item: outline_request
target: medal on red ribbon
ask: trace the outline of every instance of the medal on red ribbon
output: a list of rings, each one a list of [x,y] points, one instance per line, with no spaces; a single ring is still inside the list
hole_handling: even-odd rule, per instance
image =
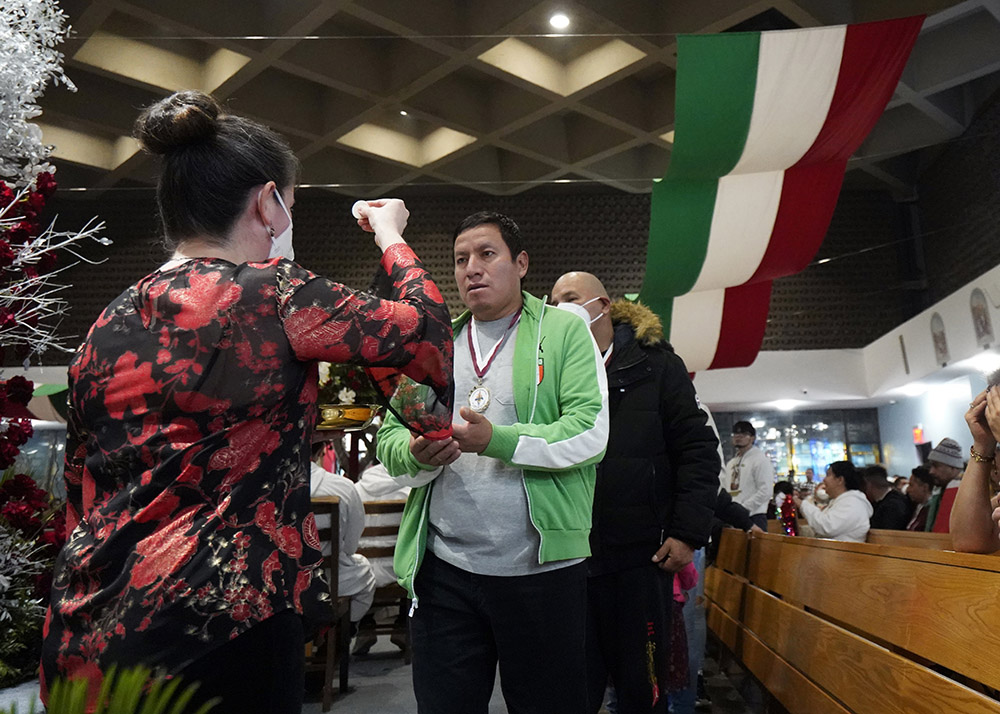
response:
[[[477,380],[476,384],[468,394],[468,405],[475,412],[482,413],[487,410],[491,402],[491,393],[488,387],[483,384],[485,376],[502,346],[507,339],[512,329],[517,323],[521,314],[521,309],[518,309],[504,333],[490,352],[483,367],[479,366],[480,359],[478,345],[478,337],[473,334],[476,330],[475,324],[475,318],[471,318],[467,331],[467,339],[473,367]]]

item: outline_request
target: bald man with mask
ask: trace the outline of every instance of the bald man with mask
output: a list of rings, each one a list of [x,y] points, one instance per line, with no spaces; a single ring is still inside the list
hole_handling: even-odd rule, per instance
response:
[[[588,712],[598,713],[609,674],[618,696],[618,712],[666,712],[673,574],[691,562],[694,550],[707,544],[719,486],[720,463],[717,439],[700,407],[685,365],[664,338],[661,320],[644,305],[623,300],[612,301],[600,280],[590,273],[573,272],[563,275],[553,287],[552,302],[564,308],[570,305],[588,323],[606,364],[609,391],[610,433],[606,455],[598,466],[591,538],[592,557],[588,561]]]

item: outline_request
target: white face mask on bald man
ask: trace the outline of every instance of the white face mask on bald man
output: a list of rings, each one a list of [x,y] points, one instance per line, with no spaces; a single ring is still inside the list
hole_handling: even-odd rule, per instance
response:
[[[292,217],[283,200],[279,191],[275,190],[275,197],[288,218],[289,222],[288,227],[280,234],[275,236],[273,232],[273,227],[268,226],[272,236],[271,248],[269,252],[268,259],[272,259],[276,257],[282,257],[290,260],[294,260],[294,249],[292,243],[293,230],[292,229]]]
[[[576,314],[586,321],[589,326],[605,315],[603,312],[599,314],[595,317],[591,318],[589,312],[585,310],[585,306],[597,300],[602,299],[599,297],[595,297],[581,304],[569,302],[562,302],[555,306],[558,308]]]

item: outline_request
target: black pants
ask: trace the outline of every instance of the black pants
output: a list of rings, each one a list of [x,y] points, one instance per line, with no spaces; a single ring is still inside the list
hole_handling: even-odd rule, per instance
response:
[[[185,683],[199,682],[200,686],[188,708],[189,713],[195,711],[200,704],[214,697],[220,697],[223,702],[211,710],[212,714],[246,714],[250,712],[265,712],[269,714],[300,714],[303,700],[304,641],[301,617],[291,610],[286,610],[254,626],[249,630],[188,665],[180,673]]]
[[[456,568],[427,552],[414,586],[419,603],[410,622],[414,689],[420,714],[486,714],[492,693],[498,661],[502,690],[509,714],[579,714],[585,710],[586,694],[584,642],[586,599],[586,572],[584,563],[533,575],[510,577],[481,576]]]
[[[595,714],[600,710],[609,676],[618,697],[618,714],[650,713],[663,714],[667,713],[667,685],[669,662],[673,583],[672,575],[652,565],[588,578],[587,658],[588,704],[586,711]]]

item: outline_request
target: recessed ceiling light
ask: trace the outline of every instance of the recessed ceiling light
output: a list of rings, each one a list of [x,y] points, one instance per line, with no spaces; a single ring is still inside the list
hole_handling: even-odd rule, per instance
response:
[[[400,116],[408,116],[408,112],[404,110],[400,110],[399,112]]]
[[[551,26],[556,29],[561,30],[566,29],[570,24],[570,18],[565,14],[560,12],[552,15],[549,20]]]

